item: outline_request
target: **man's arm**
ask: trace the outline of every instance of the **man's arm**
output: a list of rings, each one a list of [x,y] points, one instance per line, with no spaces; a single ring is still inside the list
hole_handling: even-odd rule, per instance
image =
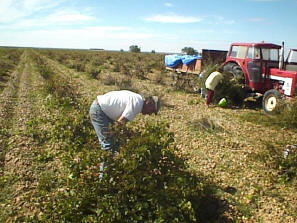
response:
[[[123,116],[121,116],[117,121],[117,123],[122,124],[124,124],[128,122],[129,120]]]

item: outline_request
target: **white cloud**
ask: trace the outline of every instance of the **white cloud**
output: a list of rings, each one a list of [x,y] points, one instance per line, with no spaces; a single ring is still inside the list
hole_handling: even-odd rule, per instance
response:
[[[214,20],[214,23],[219,24],[233,24],[236,22],[233,20],[226,20],[224,17],[220,16],[213,16]]]
[[[173,4],[169,2],[166,2],[165,5],[167,7],[173,7]]]
[[[38,11],[40,10],[54,7],[58,5],[63,1],[59,0],[54,1],[50,0],[24,0],[22,1],[21,1],[23,4],[24,5],[20,4],[22,8],[29,11]],[[20,1],[17,0],[13,0],[18,2]],[[19,6],[19,3],[17,3],[18,4]]]
[[[8,23],[13,22],[17,20],[33,14],[40,11],[40,10],[52,8],[60,4],[62,0],[50,1],[52,0],[2,0],[4,1],[0,1],[0,23]]]
[[[200,22],[203,20],[199,17],[182,16],[176,15],[156,15],[154,16],[148,17],[143,20],[153,22],[166,23],[195,23]]]
[[[63,10],[54,13],[45,18],[45,21],[49,23],[66,23],[81,22],[95,20],[95,17],[85,14],[83,14],[77,11],[73,10]]]
[[[96,18],[91,14],[91,10],[87,8],[80,9],[80,11],[66,8],[61,8],[61,4],[62,4],[64,0],[58,0],[54,1],[48,0],[6,0],[4,1],[0,0],[0,29],[6,30],[17,29],[27,29],[29,28],[34,29],[42,27],[44,28],[46,27],[51,28],[51,26],[68,25],[75,25],[96,20]],[[50,14],[48,14],[48,10],[52,10]],[[58,5],[60,7],[57,11]]]
[[[202,17],[183,16],[177,15],[171,14],[173,15],[157,15],[149,17],[144,18],[145,21],[163,23],[172,23],[179,24],[192,23],[196,23],[200,22],[205,21],[212,24],[223,24],[228,25],[233,24],[236,22],[233,20],[228,20],[221,16],[215,16],[211,15]]]
[[[0,29],[6,30],[25,29],[31,28],[29,29],[43,28],[45,27],[50,29],[50,28],[59,26],[64,25],[73,25],[82,24],[86,22],[92,21],[96,19],[95,17],[75,11],[71,10],[61,11],[54,13],[42,18],[24,19],[19,19],[14,22],[6,24],[1,25],[1,22],[0,25]]]

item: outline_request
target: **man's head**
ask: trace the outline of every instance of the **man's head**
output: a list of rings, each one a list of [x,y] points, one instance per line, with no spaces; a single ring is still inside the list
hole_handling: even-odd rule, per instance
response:
[[[149,115],[153,113],[157,114],[160,108],[160,101],[158,97],[156,96],[150,96],[146,98],[145,98],[142,111],[142,114],[146,115],[147,114]]]

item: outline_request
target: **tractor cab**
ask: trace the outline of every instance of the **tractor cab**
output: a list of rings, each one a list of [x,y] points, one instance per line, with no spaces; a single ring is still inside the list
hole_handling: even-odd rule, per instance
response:
[[[273,44],[267,43],[233,43],[231,46],[225,62],[224,70],[233,73],[234,76],[242,75],[242,79],[244,79],[244,83],[251,89],[257,92],[264,93],[268,89],[272,88],[269,78],[271,68],[279,68],[279,58],[281,46]]]

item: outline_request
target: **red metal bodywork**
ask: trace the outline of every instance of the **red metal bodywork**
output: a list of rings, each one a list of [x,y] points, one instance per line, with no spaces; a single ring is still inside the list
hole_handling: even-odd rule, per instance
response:
[[[290,89],[290,95],[288,96],[293,96],[294,94],[294,92],[296,95],[296,91],[295,93],[294,91],[294,86],[296,86],[297,80],[297,72],[293,71],[282,70],[278,69],[270,69],[270,76],[276,76],[281,78],[285,78],[292,79],[292,87]]]
[[[294,94],[294,88],[296,86],[296,82],[297,72],[278,69],[279,65],[279,61],[263,60],[262,56],[258,59],[253,59],[248,57],[248,51],[250,47],[256,47],[261,49],[261,53],[265,49],[278,49],[276,50],[282,49],[280,45],[269,43],[232,43],[227,55],[226,60],[224,64],[231,63],[229,62],[235,63],[240,67],[244,75],[245,83],[248,88],[255,92],[264,93],[268,90],[275,88],[275,89],[279,89],[280,93],[284,95],[284,91],[282,91],[283,84],[283,80],[278,80],[278,77],[283,78],[292,78],[292,85],[290,95],[286,95],[292,97]],[[235,57],[231,55],[233,45],[234,46],[239,46],[247,47],[245,55],[240,58]],[[256,79],[249,71],[248,68],[248,64],[256,67],[259,74]],[[276,78],[277,79],[273,79],[272,76]]]

